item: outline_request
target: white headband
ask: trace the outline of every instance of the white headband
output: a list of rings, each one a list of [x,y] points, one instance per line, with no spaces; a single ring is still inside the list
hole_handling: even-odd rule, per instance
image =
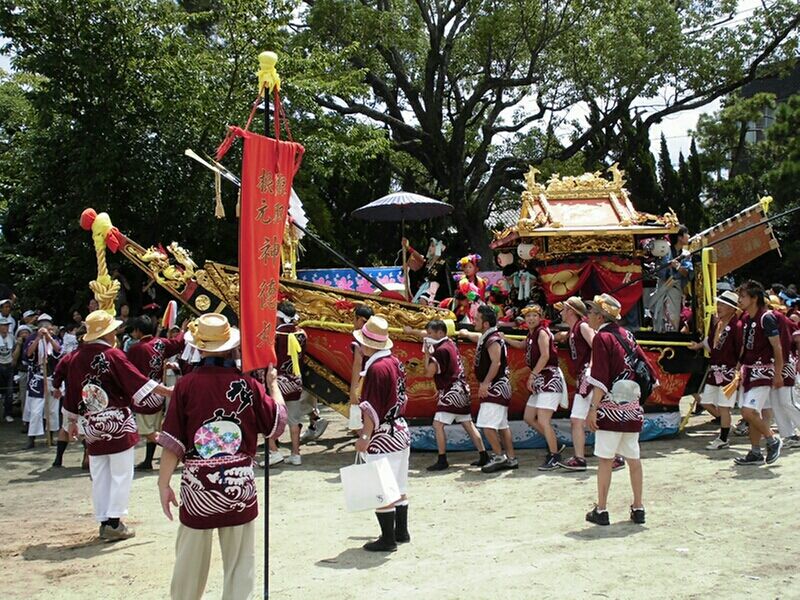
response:
[[[299,321],[299,316],[296,312],[295,315],[291,317],[282,312],[283,311],[278,310],[276,314],[278,318],[279,318],[286,324],[290,324]]]

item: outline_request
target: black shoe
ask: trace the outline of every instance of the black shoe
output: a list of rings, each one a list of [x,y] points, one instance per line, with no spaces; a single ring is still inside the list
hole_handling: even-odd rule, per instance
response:
[[[759,466],[764,464],[764,459],[763,455],[752,450],[751,450],[743,457],[738,457],[733,460],[736,465],[752,465]]]
[[[426,470],[431,472],[436,471],[440,471],[445,470],[449,467],[449,463],[445,457],[440,456],[437,462],[427,467]]]
[[[509,470],[517,470],[519,467],[519,462],[517,458],[513,457],[514,458],[508,457],[506,463],[505,468]]]
[[[392,552],[396,550],[397,546],[395,538],[395,523],[396,511],[382,513],[375,513],[381,528],[381,537],[374,541],[364,544],[363,549],[372,552]]]
[[[492,473],[497,472],[503,470],[507,467],[507,457],[504,455],[495,455],[488,463],[481,467],[481,471],[485,473]]]
[[[538,467],[538,471],[552,471],[558,469],[561,458],[560,454],[551,454],[549,452],[544,463]]]
[[[630,512],[630,517],[631,521],[637,524],[645,524],[645,508],[635,508],[631,505]]]
[[[23,449],[24,450],[30,450],[35,448],[35,442],[33,438],[29,438],[29,440],[27,444]]]
[[[135,470],[138,471],[152,471],[154,470],[152,464],[145,461],[142,462],[135,466]]]
[[[408,513],[409,505],[397,506],[395,516],[395,540],[396,544],[407,543],[411,541],[410,535],[408,531]]]
[[[51,468],[63,468],[63,464],[60,462],[54,461],[51,466]]]
[[[480,453],[478,460],[471,462],[469,466],[482,467],[490,462],[489,453],[486,451]]]
[[[609,526],[609,515],[608,511],[599,512],[596,504],[592,511],[588,512],[586,515],[586,521],[589,522],[594,523],[598,525],[605,526]]]
[[[772,440],[767,442],[766,447],[767,447],[766,464],[772,464],[777,461],[780,456],[783,446],[783,442],[779,435],[774,435]]]

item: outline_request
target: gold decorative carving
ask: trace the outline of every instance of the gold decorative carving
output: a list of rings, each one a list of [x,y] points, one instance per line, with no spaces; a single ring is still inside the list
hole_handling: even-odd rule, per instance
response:
[[[149,273],[157,283],[173,291],[177,294],[181,294],[189,282],[193,280],[197,266],[191,258],[188,252],[175,242],[166,247],[177,264],[173,264],[171,258],[161,248],[151,247],[147,250],[133,243],[128,243],[124,248],[124,253],[141,268]]]
[[[401,329],[406,326],[422,330],[431,319],[455,319],[455,315],[450,311],[421,305],[410,305],[384,300],[376,300],[364,296],[354,299],[325,288],[310,289],[304,286],[294,285],[287,281],[282,281],[280,288],[282,293],[291,299],[304,320],[330,321],[338,323],[350,323],[352,319],[352,304],[364,304],[370,307],[375,313],[385,317],[390,327]]]
[[[634,251],[633,238],[626,235],[612,236],[568,236],[550,237],[548,240],[548,253],[553,254],[561,254],[584,253],[594,254],[599,253],[619,253],[626,254]]]
[[[238,269],[218,263],[207,261],[202,271],[198,271],[198,284],[224,300],[234,311],[238,316],[240,307],[239,300],[239,276]]]
[[[605,198],[611,192],[621,193],[625,183],[621,171],[608,169],[612,172],[613,177],[612,181],[603,178],[600,171],[592,173],[585,173],[579,176],[567,176],[561,177],[556,173],[548,180],[545,192],[548,198],[557,199],[568,199]]]
[[[209,310],[211,303],[210,297],[204,294],[200,294],[195,300],[195,307],[202,312]]]

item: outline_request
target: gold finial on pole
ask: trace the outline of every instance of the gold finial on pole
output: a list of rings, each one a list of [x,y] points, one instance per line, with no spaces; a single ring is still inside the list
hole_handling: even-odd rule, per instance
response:
[[[113,316],[116,314],[115,302],[120,286],[119,281],[111,278],[107,267],[105,252],[107,243],[112,243],[108,237],[113,237],[112,250],[116,250],[117,239],[115,235],[116,230],[112,225],[109,215],[104,212],[98,214],[90,208],[83,211],[80,221],[81,226],[84,230],[91,231],[94,244],[97,263],[97,278],[88,284],[101,309]]]
[[[274,90],[280,90],[280,78],[275,67],[278,57],[276,53],[270,51],[266,51],[259,54],[259,71],[257,72],[259,84],[259,96],[263,97],[268,93]]]

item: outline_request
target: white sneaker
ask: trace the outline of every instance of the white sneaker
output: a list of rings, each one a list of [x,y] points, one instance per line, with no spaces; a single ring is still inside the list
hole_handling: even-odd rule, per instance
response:
[[[14,421],[13,417],[9,416],[6,416],[5,418],[5,422],[8,423],[13,423]]]
[[[721,438],[717,437],[706,446],[706,450],[716,450],[725,449],[730,447],[730,443],[727,441],[723,441]]]
[[[286,457],[285,458],[285,462],[290,465],[296,466],[300,466],[302,464],[302,460],[300,455],[299,455],[292,454]]]
[[[284,456],[281,452],[277,451],[270,451],[269,456],[269,465],[272,466],[276,465],[284,461]]]
[[[800,448],[800,436],[796,435],[792,435],[783,439],[783,444],[785,449],[792,448]]]
[[[308,428],[302,433],[300,439],[301,443],[305,443],[316,440],[322,436],[328,425],[328,420],[321,418],[316,421],[315,429]]]

